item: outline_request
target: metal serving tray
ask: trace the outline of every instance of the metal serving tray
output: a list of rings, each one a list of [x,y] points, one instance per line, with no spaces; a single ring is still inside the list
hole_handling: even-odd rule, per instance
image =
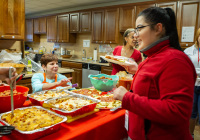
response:
[[[52,90],[46,90],[38,92],[32,93],[34,94],[28,94],[29,99],[31,100],[32,104],[36,105],[43,106],[44,101],[46,101],[50,99],[54,99],[55,98],[50,98],[43,100],[38,100],[32,97],[31,96],[31,95],[36,94],[36,95],[43,94],[48,91],[52,91],[56,92],[60,90],[54,89],[50,89]],[[65,92],[69,94],[69,95],[73,95],[76,94],[67,90],[62,90]],[[62,95],[61,97],[63,97]]]
[[[88,100],[92,100],[94,103],[87,105],[84,106],[80,108],[71,110],[72,111],[66,111],[68,110],[61,109],[54,107],[51,108],[51,110],[52,110],[59,114],[67,116],[73,116],[71,117],[83,114],[94,110],[98,102],[99,104],[100,100],[87,96],[78,94],[73,94],[75,95],[72,95],[61,97],[56,98],[52,99],[50,99],[44,102],[44,103],[49,104],[51,102],[55,101],[56,99],[69,98],[73,98],[73,97],[86,99]]]
[[[29,108],[36,107],[37,109],[46,110],[48,113],[53,114],[59,117],[63,118],[64,119],[60,122],[56,124],[46,127],[40,128],[35,130],[29,131],[23,131],[16,129],[15,128],[14,133],[10,134],[12,135],[11,137],[15,139],[20,138],[21,136],[21,138],[30,140],[31,139],[37,139],[44,136],[55,132],[59,130],[60,128],[61,123],[65,122],[67,121],[67,117],[61,115],[44,108],[40,106],[32,106],[28,107],[18,108],[16,109],[23,110]],[[2,115],[11,113],[11,111],[8,112],[0,114],[0,121],[4,123],[6,125],[10,126],[10,124],[9,124],[3,120],[1,119]]]

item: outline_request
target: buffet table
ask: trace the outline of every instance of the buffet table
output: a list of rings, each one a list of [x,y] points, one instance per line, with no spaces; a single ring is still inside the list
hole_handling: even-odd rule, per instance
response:
[[[121,109],[114,112],[112,112],[108,110],[100,110],[100,111],[93,114],[80,119],[72,122],[70,123],[62,123],[61,126],[60,130],[49,135],[40,138],[40,140],[55,140],[53,139],[60,140],[110,140],[120,140],[126,137],[127,137],[127,133],[124,127],[124,122],[125,116],[124,118],[125,110]],[[14,131],[12,134],[7,136],[3,136],[2,139],[3,140],[23,139],[24,138],[17,135],[16,136]],[[31,101],[26,101],[24,105],[24,106],[28,106],[30,102]]]

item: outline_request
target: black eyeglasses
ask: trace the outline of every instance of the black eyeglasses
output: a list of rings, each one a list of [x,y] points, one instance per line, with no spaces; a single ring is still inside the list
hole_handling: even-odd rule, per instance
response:
[[[145,28],[145,27],[157,24],[158,23],[154,23],[154,24],[145,25],[141,26],[135,28],[135,34],[138,35],[139,35],[139,31],[143,28]]]

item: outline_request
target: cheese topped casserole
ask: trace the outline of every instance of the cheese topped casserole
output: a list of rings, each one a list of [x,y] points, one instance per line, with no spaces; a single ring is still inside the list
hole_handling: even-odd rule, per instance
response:
[[[69,95],[69,94],[63,91],[62,92],[58,92],[50,90],[48,91],[47,91],[43,94],[33,94],[29,97],[31,97],[39,101],[41,101],[52,98],[56,98],[57,97]]]
[[[14,110],[14,117],[11,116],[11,113],[1,115],[3,116],[0,118],[9,124],[13,126],[17,129],[23,131],[30,131],[45,127],[47,127],[58,123],[62,121],[64,119],[48,112],[45,110],[39,109],[35,107],[31,107],[33,108],[28,108],[21,110],[18,109]]]

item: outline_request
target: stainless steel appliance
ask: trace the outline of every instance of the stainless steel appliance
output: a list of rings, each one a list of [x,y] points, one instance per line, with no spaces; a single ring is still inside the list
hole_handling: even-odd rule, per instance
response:
[[[101,72],[101,66],[99,65],[93,64],[83,63],[82,66],[82,88],[87,88],[92,86],[92,85],[89,78],[88,77],[90,74],[95,75],[100,74]]]

